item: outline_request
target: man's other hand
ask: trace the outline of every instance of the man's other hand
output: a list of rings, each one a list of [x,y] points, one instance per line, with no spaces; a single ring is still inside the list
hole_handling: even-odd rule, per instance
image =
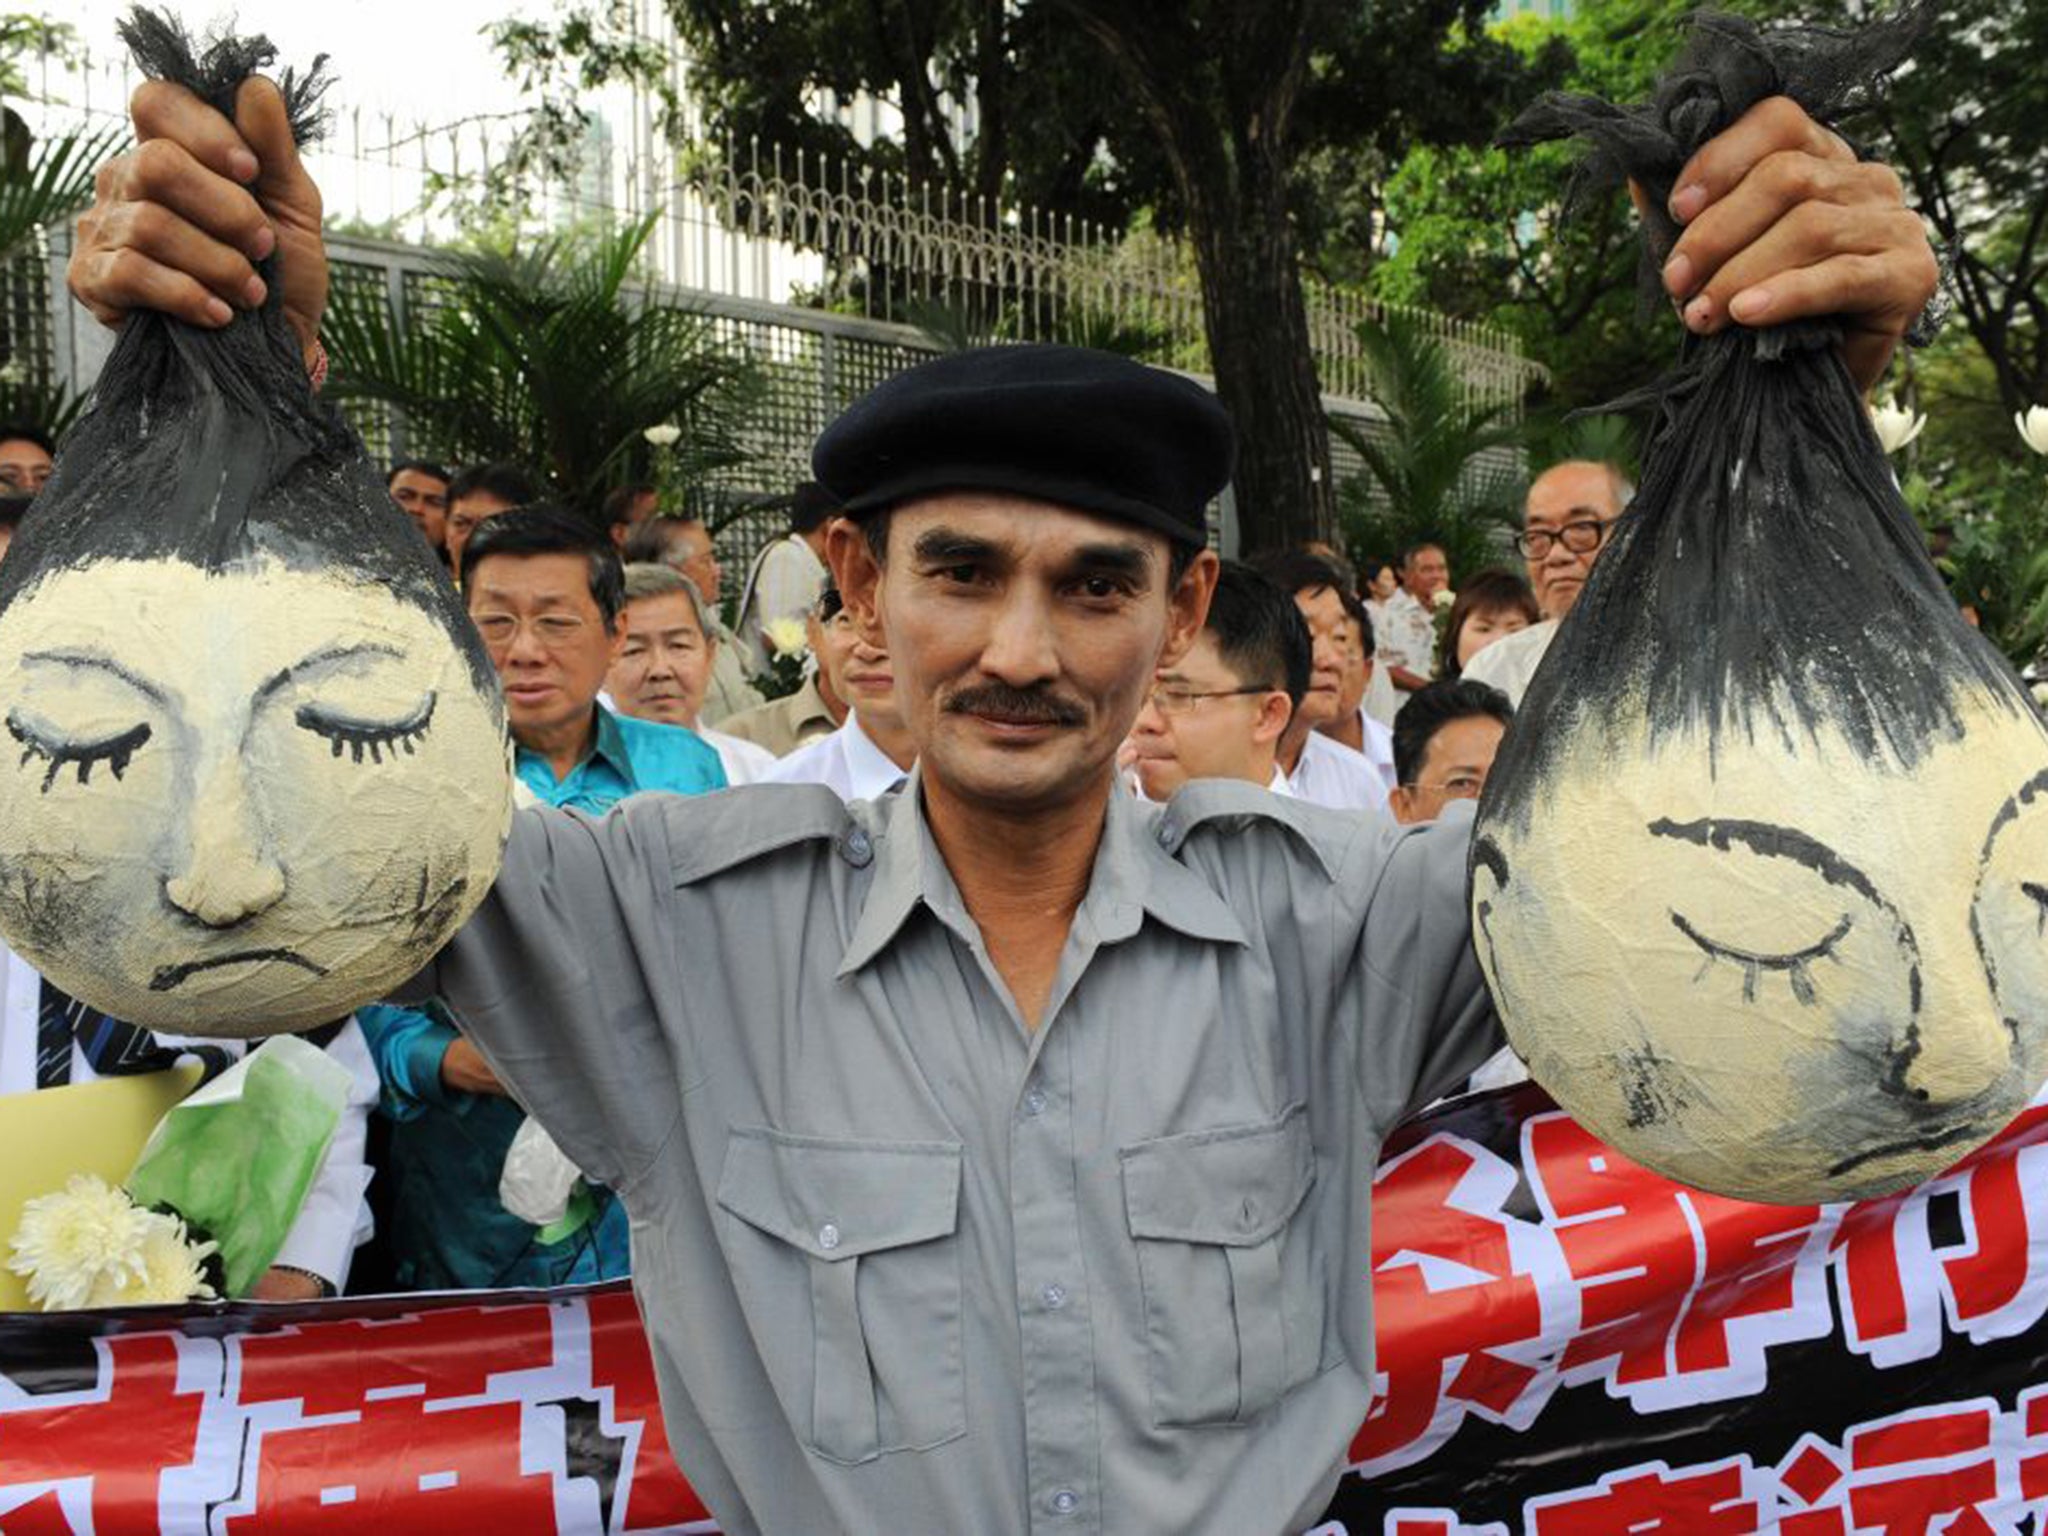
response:
[[[255,308],[267,297],[253,264],[277,250],[281,308],[310,355],[327,299],[328,271],[321,235],[322,201],[296,153],[281,92],[268,80],[255,76],[240,87],[233,123],[182,87],[160,82],[144,83],[130,101],[137,147],[100,168],[94,204],[79,219],[67,276],[72,293],[103,323],[116,326],[134,308],[156,309],[207,329],[225,326],[238,309]]]
[[[475,1045],[465,1038],[457,1037],[443,1053],[440,1071],[443,1086],[450,1090],[505,1096],[505,1089]]]
[[[1919,217],[1906,207],[1900,178],[1884,164],[1859,163],[1846,144],[1785,97],[1765,100],[1700,149],[1677,178],[1669,211],[1685,229],[1664,270],[1665,285],[1694,332],[1709,335],[1731,324],[1773,325],[1804,317],[1837,316],[1845,327],[1844,358],[1859,387],[1867,392],[1882,375],[1894,349],[1936,289],[1940,272]]]

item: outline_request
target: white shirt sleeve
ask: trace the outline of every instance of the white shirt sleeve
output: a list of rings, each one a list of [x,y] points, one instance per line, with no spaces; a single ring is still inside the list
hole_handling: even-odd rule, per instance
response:
[[[355,1248],[371,1235],[372,1221],[364,1195],[371,1177],[366,1148],[368,1117],[377,1100],[379,1085],[374,1063],[358,1023],[352,1017],[327,1047],[327,1055],[350,1073],[350,1091],[324,1160],[296,1220],[274,1262],[317,1275],[332,1284],[337,1292],[344,1289]]]

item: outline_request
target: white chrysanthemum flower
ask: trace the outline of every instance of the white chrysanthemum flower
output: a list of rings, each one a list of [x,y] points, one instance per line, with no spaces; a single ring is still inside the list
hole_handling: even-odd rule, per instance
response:
[[[776,655],[784,658],[800,656],[807,650],[808,641],[807,628],[803,620],[793,617],[785,617],[768,622],[763,627],[763,633]]]
[[[92,1301],[93,1306],[124,1306],[177,1303],[215,1299],[217,1293],[204,1277],[203,1262],[219,1248],[215,1242],[195,1243],[190,1237],[184,1221],[163,1212],[144,1212],[150,1223],[140,1251],[140,1265],[117,1286]]]
[[[71,1310],[96,1304],[93,1298],[109,1286],[117,1287],[144,1271],[143,1253],[152,1222],[151,1213],[136,1207],[126,1192],[90,1175],[73,1175],[62,1190],[27,1201],[11,1245],[13,1253],[9,1268],[26,1279],[30,1302],[44,1311]]]
[[[650,444],[660,449],[672,446],[679,441],[682,435],[682,428],[671,423],[651,426],[643,430],[643,437]]]
[[[1456,602],[1456,592],[1446,587],[1433,593],[1431,601],[1435,610],[1439,612],[1447,612]]]

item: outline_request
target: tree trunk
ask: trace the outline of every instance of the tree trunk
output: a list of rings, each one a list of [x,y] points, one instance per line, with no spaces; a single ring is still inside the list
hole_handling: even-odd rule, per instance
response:
[[[1239,452],[1234,484],[1242,553],[1247,554],[1334,537],[1335,512],[1329,441],[1308,329],[1297,244],[1285,205],[1283,177],[1276,170],[1240,176],[1235,187],[1207,187],[1190,200],[1190,224],[1201,276],[1206,337],[1219,398],[1236,426]]]
[[[1312,22],[1327,0],[1217,0],[1209,7],[1152,9],[1121,0],[1056,0],[1098,44],[1135,91],[1183,194],[1200,275],[1206,337],[1218,395],[1236,427],[1239,452],[1234,486],[1244,553],[1333,537],[1335,520],[1328,435],[1309,338],[1297,241],[1286,203],[1291,121],[1306,69]]]

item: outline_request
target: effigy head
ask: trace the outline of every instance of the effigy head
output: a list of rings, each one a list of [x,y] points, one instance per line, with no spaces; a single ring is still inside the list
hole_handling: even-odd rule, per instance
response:
[[[1478,952],[1507,1032],[1535,1076],[1572,1115],[1630,1157],[1682,1182],[1738,1198],[1795,1203],[1877,1196],[1935,1175],[2003,1128],[2048,1077],[2048,730],[2007,662],[1964,620],[1931,561],[1839,353],[1839,327],[1813,322],[1691,338],[1661,386],[1640,489],[1551,646],[1495,763],[1474,829],[1471,906]],[[1637,182],[1648,208],[1646,271],[1659,269],[1677,231],[1662,211],[1678,172],[1701,145],[1766,97],[1788,96],[1823,123],[1867,100],[1910,51],[1925,9],[1840,32],[1703,15],[1680,61],[1639,108],[1553,97],[1524,117],[1521,142],[1578,134],[1593,144],[1589,175]]]
[[[0,570],[0,784],[0,934],[63,988],[117,1017],[177,1032],[264,1033],[327,1021],[385,993],[424,964],[489,890],[512,806],[504,710],[491,664],[436,560],[388,495],[353,431],[311,392],[296,340],[273,302],[213,333],[149,312],[131,316],[52,477]],[[220,42],[198,60],[175,27],[139,13],[128,33],[146,70],[218,102],[271,55],[262,40]],[[285,77],[295,128],[308,126],[318,85]]]

